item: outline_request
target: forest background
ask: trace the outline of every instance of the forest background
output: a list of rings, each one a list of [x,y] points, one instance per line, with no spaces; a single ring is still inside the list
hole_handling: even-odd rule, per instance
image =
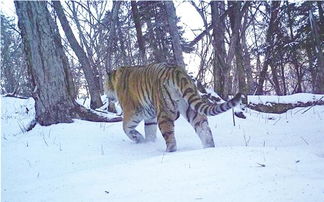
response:
[[[71,76],[70,86],[73,98],[90,97],[94,100],[92,108],[96,108],[101,105],[100,96],[103,92],[103,75],[108,71],[119,66],[130,66],[161,62],[167,62],[184,66],[199,81],[206,87],[212,88],[224,99],[239,91],[245,94],[268,94],[285,95],[303,92],[324,93],[324,58],[323,54],[324,38],[324,16],[323,12],[324,2],[319,1],[175,1],[69,1],[58,3],[50,2],[41,2],[46,5],[43,11],[50,14],[46,16],[54,21],[53,27],[57,29],[67,63],[67,70]],[[3,1],[1,15],[1,93],[27,96],[31,96],[37,85],[33,78],[35,73],[27,62],[29,60],[24,52],[22,32],[18,27],[19,9],[16,18],[14,5]],[[71,43],[71,36],[75,41]]]

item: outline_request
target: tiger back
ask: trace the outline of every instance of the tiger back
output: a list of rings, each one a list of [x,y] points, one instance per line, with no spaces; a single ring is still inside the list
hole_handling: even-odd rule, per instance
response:
[[[129,138],[137,143],[148,141],[154,141],[156,138],[156,131],[158,126],[166,143],[166,151],[171,152],[177,150],[174,132],[174,122],[180,113],[193,126],[201,141],[204,147],[214,147],[214,143],[211,131],[208,125],[207,116],[212,116],[223,112],[237,105],[241,102],[241,94],[237,94],[234,98],[227,102],[220,104],[213,104],[204,102],[200,96],[194,83],[183,68],[177,66],[164,63],[154,64],[145,66],[129,67],[121,67],[114,70],[106,75],[104,85],[106,94],[109,99],[118,100],[122,108],[124,116],[123,119],[123,129]],[[145,138],[134,128],[144,119],[145,129]]]

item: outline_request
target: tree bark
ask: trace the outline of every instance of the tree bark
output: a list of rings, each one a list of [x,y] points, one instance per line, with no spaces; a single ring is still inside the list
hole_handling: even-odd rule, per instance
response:
[[[324,93],[324,57],[321,46],[320,31],[318,26],[315,20],[311,10],[309,10],[309,17],[311,28],[312,34],[314,38],[314,47],[317,58],[318,69],[317,70],[317,77],[315,85],[315,92],[318,93]]]
[[[113,7],[111,13],[111,21],[109,24],[110,28],[109,33],[107,39],[108,40],[107,47],[107,57],[108,59],[106,61],[106,71],[109,72],[112,68],[112,55],[113,45],[116,39],[116,26],[118,18],[118,13],[121,3],[121,1],[113,1]]]
[[[240,10],[241,4],[241,2],[233,2],[229,3],[232,4],[231,11],[229,15],[230,17],[231,26],[232,30],[232,35],[237,35],[231,37],[236,39],[236,42],[234,46],[235,48],[234,52],[236,64],[237,72],[238,84],[239,92],[243,93],[243,94],[247,95],[247,86],[245,76],[245,71],[243,57],[243,50],[240,39],[240,35],[245,34],[240,32],[242,32],[241,26],[241,22],[243,14]]]
[[[142,31],[142,27],[140,19],[140,15],[138,9],[136,1],[131,1],[131,3],[132,15],[136,30],[137,42],[139,47],[140,57],[141,63],[145,64],[147,59],[146,57],[145,50],[145,44]]]
[[[270,64],[271,71],[272,75],[273,82],[276,94],[278,95],[282,95],[282,94],[279,83],[277,72],[277,68],[275,68],[273,64]]]
[[[185,68],[185,62],[184,64],[182,49],[181,44],[178,27],[177,26],[177,20],[176,11],[174,6],[173,1],[166,1],[164,2],[168,17],[168,22],[170,30],[170,34],[172,39],[172,43],[173,51],[176,63],[178,65],[184,68]]]
[[[35,100],[36,120],[42,125],[48,125],[63,122],[72,122],[73,115],[69,112],[75,107],[73,99],[73,95],[69,81],[69,76],[66,71],[69,69],[63,49],[57,27],[50,15],[47,9],[47,2],[32,1],[28,2],[15,1],[19,27],[21,31],[28,67],[32,74],[32,81],[35,87],[33,94]]]
[[[249,16],[247,12],[244,17],[242,28],[241,40],[243,52],[243,59],[245,72],[247,85],[247,94],[252,94],[254,91],[254,85],[252,71],[251,61],[251,57],[247,44],[247,40],[246,35],[247,37],[246,31],[248,24],[248,22]]]
[[[263,94],[263,87],[267,72],[270,61],[271,52],[273,47],[274,41],[274,36],[276,29],[277,31],[278,23],[278,16],[280,4],[282,2],[278,1],[275,1],[271,2],[271,10],[269,26],[268,27],[266,37],[266,49],[265,54],[264,61],[261,72],[260,73],[259,80],[257,88],[256,94],[259,95]]]
[[[222,10],[225,7],[224,2],[218,1],[212,1],[210,2],[211,8],[213,33],[212,34],[213,38],[214,60],[213,74],[214,76],[214,89],[220,96],[224,98],[225,94],[224,93],[224,87],[225,79],[225,75],[228,71],[227,70],[228,66],[225,63],[226,52],[225,49],[225,24],[224,19],[219,18],[222,14]]]
[[[77,41],[73,33],[71,28],[65,15],[61,4],[60,1],[53,1],[53,6],[56,12],[61,23],[61,25],[69,42],[79,61],[84,72],[88,85],[91,98],[90,105],[91,108],[94,109],[99,107],[103,105],[100,95],[100,86],[98,82],[98,79],[95,78],[96,76],[93,71],[91,67],[91,65],[89,59],[84,51]]]
[[[35,120],[41,125],[49,125],[59,123],[71,123],[73,118],[78,118],[91,121],[112,122],[121,121],[121,117],[110,119],[100,116],[85,108],[77,104],[74,100],[74,94],[70,76],[68,72],[69,68],[63,48],[57,25],[52,18],[47,8],[47,2],[43,1],[14,1],[18,18],[18,25],[20,29],[23,42],[27,65],[31,75],[31,81],[34,87],[33,96],[35,100]]]

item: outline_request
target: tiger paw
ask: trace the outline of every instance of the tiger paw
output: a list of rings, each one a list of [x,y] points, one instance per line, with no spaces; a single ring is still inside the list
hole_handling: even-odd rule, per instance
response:
[[[137,134],[132,134],[132,138],[131,139],[136,143],[141,143],[145,142],[145,140],[143,136],[139,133],[135,133]]]
[[[175,152],[177,149],[176,143],[171,143],[167,144],[166,152]]]

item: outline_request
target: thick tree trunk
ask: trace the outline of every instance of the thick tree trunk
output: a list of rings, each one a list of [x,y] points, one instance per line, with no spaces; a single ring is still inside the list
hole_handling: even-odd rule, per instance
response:
[[[137,41],[139,48],[141,63],[145,64],[147,59],[145,53],[145,44],[142,31],[142,27],[140,19],[140,15],[138,9],[136,1],[131,1],[131,3],[132,15],[136,30]]]
[[[18,17],[18,23],[21,31],[28,67],[32,74],[32,81],[35,87],[33,96],[35,100],[36,120],[42,125],[48,125],[61,122],[72,122],[72,116],[70,111],[75,107],[73,100],[73,94],[72,89],[69,76],[70,76],[67,72],[69,68],[63,49],[57,27],[50,15],[47,9],[47,2],[43,2],[33,1],[27,2],[16,1],[15,4]]]
[[[178,65],[182,67],[185,67],[185,63],[184,63],[182,50],[180,38],[179,31],[177,27],[177,18],[176,11],[174,6],[173,1],[166,1],[164,2],[168,17],[168,21],[172,43],[173,51],[176,63]]]
[[[80,63],[85,75],[88,85],[91,98],[91,100],[90,107],[93,109],[97,108],[103,105],[101,100],[100,93],[100,89],[98,81],[99,80],[95,78],[96,76],[93,71],[91,67],[91,65],[89,59],[84,51],[77,41],[73,33],[71,28],[65,15],[61,4],[60,1],[53,1],[53,5],[56,12],[61,23],[62,27],[69,42]]]
[[[71,123],[73,118],[78,118],[93,121],[112,122],[121,121],[121,117],[110,119],[97,115],[77,104],[74,100],[75,95],[73,89],[72,82],[67,59],[64,52],[57,26],[51,16],[47,8],[47,2],[43,1],[15,1],[16,12],[18,17],[18,25],[20,29],[26,57],[27,66],[31,74],[31,81],[34,87],[33,96],[35,100],[35,120],[41,125],[49,125],[59,123]]]

